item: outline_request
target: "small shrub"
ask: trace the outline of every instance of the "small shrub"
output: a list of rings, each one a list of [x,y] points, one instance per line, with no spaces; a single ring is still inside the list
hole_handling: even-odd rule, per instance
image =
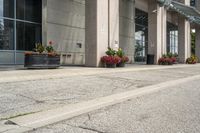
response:
[[[198,61],[198,57],[194,55],[192,55],[192,56],[186,59],[186,64],[196,64]]]
[[[119,56],[121,58],[125,56],[125,53],[120,47],[116,53],[118,57]]]
[[[36,52],[43,53],[45,51],[45,47],[40,43],[36,43],[35,53]]]
[[[106,55],[111,56],[115,56],[116,54],[116,50],[113,49],[109,47],[108,48],[107,52],[106,50]]]
[[[46,50],[49,54],[50,53],[54,52],[54,49],[52,45],[54,44],[52,43],[54,42],[50,41],[48,47],[47,45]]]

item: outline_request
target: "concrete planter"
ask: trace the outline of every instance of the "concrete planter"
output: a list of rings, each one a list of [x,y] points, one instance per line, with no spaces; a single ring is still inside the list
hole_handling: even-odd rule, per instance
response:
[[[24,67],[32,69],[43,69],[47,68],[45,69],[52,68],[52,69],[55,68],[53,69],[60,67],[60,55],[56,55],[42,54],[33,53],[29,54],[25,54],[25,60]]]

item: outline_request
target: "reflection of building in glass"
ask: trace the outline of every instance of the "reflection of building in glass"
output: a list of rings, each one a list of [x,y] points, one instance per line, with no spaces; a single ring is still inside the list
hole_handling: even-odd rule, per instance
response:
[[[190,0],[190,5],[192,6],[196,6],[196,0]]]
[[[136,41],[135,48],[135,61],[138,62],[145,62],[146,60],[147,51],[148,45],[147,47],[148,43],[148,13],[145,12],[138,9],[136,9],[135,24],[135,43]]]
[[[6,20],[0,19],[0,49],[3,50],[8,50],[13,49],[13,43],[14,31],[13,26],[10,22]]]
[[[178,54],[178,26],[177,26],[173,24],[168,22],[167,25],[167,50],[168,54],[169,52],[174,54]]]

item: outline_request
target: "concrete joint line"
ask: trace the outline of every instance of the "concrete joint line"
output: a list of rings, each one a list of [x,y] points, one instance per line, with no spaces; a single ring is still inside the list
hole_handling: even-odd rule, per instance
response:
[[[21,127],[18,128],[9,130],[5,133],[19,133],[32,130],[30,128],[34,129],[38,128],[61,121],[72,118],[76,116],[77,116],[106,107],[120,103],[121,103],[134,98],[140,96],[148,94],[159,91],[160,90],[167,89],[167,87],[172,87],[178,84],[183,84],[181,83],[189,82],[195,80],[200,79],[200,75],[195,75],[197,76],[193,76],[176,80],[170,81],[169,81],[155,85],[145,87],[135,90],[125,92],[112,95],[84,102],[76,104],[70,105],[65,106],[60,108],[50,110],[37,113],[12,119],[9,120],[15,123]],[[19,128],[22,127],[24,128]]]

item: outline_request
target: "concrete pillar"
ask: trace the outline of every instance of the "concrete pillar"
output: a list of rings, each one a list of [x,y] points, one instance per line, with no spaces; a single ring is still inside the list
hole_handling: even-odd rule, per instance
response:
[[[86,45],[85,54],[86,54],[85,61],[85,65],[87,66],[96,67],[100,65],[100,58],[104,55],[107,48],[109,46],[113,48],[118,47],[119,37],[119,4],[118,0],[86,0],[86,29],[85,33],[86,33],[85,41]]]
[[[135,45],[135,4],[133,0],[119,0],[119,6],[120,6],[119,10],[120,18],[119,17],[120,22],[119,22],[120,24],[119,29],[120,29],[119,33],[120,37],[119,42],[120,49],[121,47],[125,52],[128,57],[129,57],[130,61],[129,63],[134,63]]]
[[[119,48],[119,0],[108,0],[109,4],[109,15],[108,13],[109,17],[109,46],[116,50]]]
[[[179,40],[178,38],[178,52],[179,62],[181,63],[185,63],[186,59],[191,56],[191,35],[190,22],[185,19],[185,17],[181,16],[179,16],[178,25],[178,34],[179,32],[178,36]],[[182,0],[181,2],[187,5],[190,5],[190,1],[188,0]]]
[[[186,59],[191,56],[191,36],[190,25],[189,21],[186,20],[183,16],[179,16],[178,29],[178,50],[179,62],[181,63],[185,63]]]
[[[167,12],[165,8],[163,7],[159,7],[159,5],[153,0],[149,0],[149,22],[148,26],[149,30],[148,41],[148,54],[152,54],[155,55],[155,60],[154,58],[155,64],[156,64],[158,60],[162,55],[162,54],[166,54],[167,50],[167,44],[166,40],[167,36],[166,33],[167,35]]]
[[[47,0],[42,0],[42,43],[43,45],[47,45]]]

